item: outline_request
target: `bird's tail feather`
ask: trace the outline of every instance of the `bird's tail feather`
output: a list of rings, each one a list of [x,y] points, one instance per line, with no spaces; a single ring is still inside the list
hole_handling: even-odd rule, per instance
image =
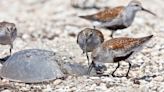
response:
[[[93,15],[88,15],[86,16],[78,16],[81,18],[89,20],[94,20],[94,19]]]
[[[143,37],[141,38],[141,42],[143,42],[143,43],[148,41],[154,36],[152,35],[148,35],[150,36]]]

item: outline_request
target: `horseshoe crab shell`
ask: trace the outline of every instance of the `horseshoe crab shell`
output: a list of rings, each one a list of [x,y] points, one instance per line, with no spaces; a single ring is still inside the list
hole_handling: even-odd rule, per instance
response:
[[[60,69],[59,65],[58,65],[56,57],[56,53],[49,51],[37,49],[27,49],[29,50],[25,50],[17,52],[10,57],[4,62],[2,67],[0,71],[0,76],[3,78],[9,79],[9,80],[18,82],[33,83],[46,81],[55,80],[53,79],[64,77],[64,76],[63,72]]]

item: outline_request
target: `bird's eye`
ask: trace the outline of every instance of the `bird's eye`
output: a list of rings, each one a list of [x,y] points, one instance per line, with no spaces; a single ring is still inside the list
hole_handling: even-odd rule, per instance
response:
[[[95,55],[94,57],[93,55],[93,59],[96,59]]]
[[[137,3],[135,6],[139,6]]]
[[[14,32],[15,31],[18,29],[14,28]]]
[[[90,37],[94,34],[90,34],[89,37]]]
[[[10,28],[9,30],[8,26],[6,31],[10,32]]]
[[[97,57],[99,56],[94,56],[93,58],[94,60],[99,58]]]

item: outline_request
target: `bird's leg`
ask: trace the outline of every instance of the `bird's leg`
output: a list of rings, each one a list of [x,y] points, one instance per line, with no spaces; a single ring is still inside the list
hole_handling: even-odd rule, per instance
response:
[[[82,56],[85,52],[84,51],[81,53]]]
[[[92,61],[90,65],[89,66],[87,73],[89,75],[93,67],[95,67],[95,65],[93,61]]]
[[[10,57],[11,55],[12,49],[10,47]]]
[[[87,44],[88,38],[86,39],[85,50],[86,55],[88,62],[88,66],[89,64],[89,58],[87,48]]]
[[[89,64],[89,58],[87,50],[86,52],[86,56],[88,61],[88,66]]]
[[[129,67],[127,73],[126,72],[126,77],[128,77],[129,72],[131,68],[131,64],[132,63],[128,62],[129,63]]]
[[[97,29],[95,28],[97,27],[93,26],[94,29]]]
[[[118,64],[116,68],[112,73],[112,76],[115,77],[114,73],[115,73],[118,68],[120,67],[120,63],[118,61]]]
[[[10,44],[10,55],[11,57],[13,46],[13,44]]]
[[[113,35],[115,31],[112,30],[110,37],[113,38]]]

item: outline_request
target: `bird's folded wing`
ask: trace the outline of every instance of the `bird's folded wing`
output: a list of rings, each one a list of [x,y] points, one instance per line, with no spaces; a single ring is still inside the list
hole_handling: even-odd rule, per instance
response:
[[[124,7],[123,6],[119,6],[119,7],[112,8],[110,9],[106,9],[103,11],[97,13],[91,16],[94,18],[92,19],[103,22],[110,21],[116,18],[121,15],[122,11],[123,13]]]
[[[121,49],[127,50],[125,49],[129,50],[135,47],[136,45],[137,47],[140,43],[140,40],[136,38],[131,38],[123,37],[119,37],[121,38],[116,38],[109,40],[104,43],[103,42],[103,47],[109,48],[113,50],[123,50]]]
[[[123,37],[119,37],[121,38],[116,38],[109,40],[102,44],[103,48],[107,48],[114,53],[114,55],[119,57],[120,56],[124,56],[131,52],[136,47],[140,45],[140,40],[136,38],[131,38]]]

